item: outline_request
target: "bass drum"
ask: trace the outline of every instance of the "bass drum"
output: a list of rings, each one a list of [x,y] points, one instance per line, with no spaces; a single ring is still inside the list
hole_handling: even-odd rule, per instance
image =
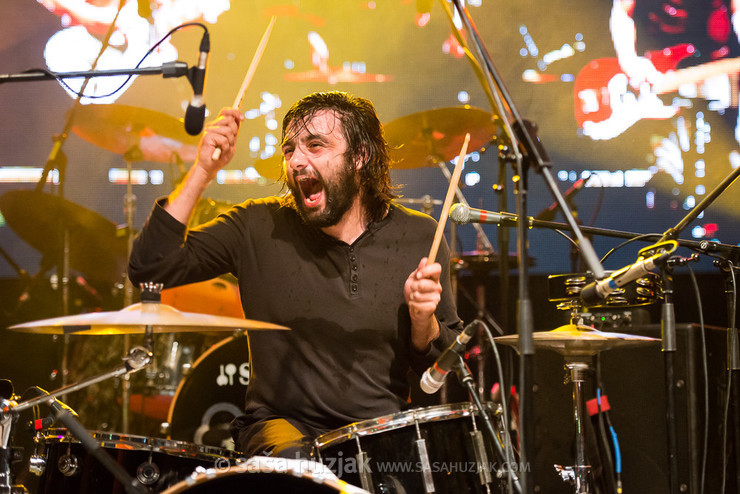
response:
[[[166,490],[164,494],[210,494],[216,492],[251,493],[339,494],[369,494],[368,492],[338,479],[333,473],[321,464],[306,460],[266,457],[252,457],[244,463],[226,468],[216,468],[198,472]]]
[[[243,413],[246,391],[250,376],[248,338],[242,334],[224,339],[211,347],[196,360],[188,374],[180,383],[176,391],[168,413],[169,437],[202,445],[233,449],[233,443],[229,431],[231,421],[237,416]]]

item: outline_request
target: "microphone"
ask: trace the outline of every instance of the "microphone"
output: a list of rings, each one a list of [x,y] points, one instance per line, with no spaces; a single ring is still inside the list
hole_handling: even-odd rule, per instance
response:
[[[474,335],[474,331],[477,326],[477,320],[470,324],[457,336],[455,340],[440,356],[431,367],[425,371],[420,381],[420,387],[425,393],[430,394],[436,393],[443,384],[447,374],[452,370],[457,363],[461,352],[465,350],[468,343]]]
[[[461,203],[457,203],[452,206],[449,213],[449,219],[458,224],[473,223],[477,223],[503,225],[516,225],[518,219],[517,215],[508,213],[499,213],[473,208]]]
[[[536,220],[549,221],[553,221],[559,208],[559,203],[556,201],[547,208],[543,210],[534,217]],[[573,184],[563,195],[563,197],[567,203],[574,197],[576,193],[585,187],[587,180],[588,179],[582,178],[573,183]]]
[[[206,108],[203,97],[206,76],[206,72],[210,49],[210,40],[208,30],[203,35],[200,45],[200,49],[197,65],[191,68],[188,75],[193,91],[193,97],[186,110],[184,122],[186,132],[191,135],[197,135],[202,131],[204,123]]]
[[[648,273],[657,266],[661,264],[671,255],[671,251],[666,251],[654,255],[648,258],[640,260],[617,271],[616,271],[606,278],[591,283],[585,286],[581,292],[581,299],[587,303],[595,303],[606,298],[612,292],[632,281]]]

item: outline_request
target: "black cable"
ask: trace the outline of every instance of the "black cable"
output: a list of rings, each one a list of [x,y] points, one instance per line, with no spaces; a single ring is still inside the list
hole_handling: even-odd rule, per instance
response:
[[[603,264],[607,258],[617,250],[627,245],[632,242],[639,240],[650,238],[652,238],[659,234],[651,233],[653,234],[642,234],[627,240],[612,248],[601,258],[600,262]]]
[[[55,73],[44,68],[38,69],[30,69],[23,72],[40,72],[54,78],[68,90],[80,98],[97,99],[106,98],[111,96],[123,89],[133,76],[133,74],[129,74],[124,82],[116,89],[106,94],[100,95],[87,95],[77,91],[68,85],[64,79],[60,77]],[[209,30],[203,23],[195,22],[191,22],[177,26],[173,28],[151,47],[147,51],[134,68],[138,69],[145,60],[168,38],[177,31],[186,27],[197,26],[202,28],[207,35]]]
[[[506,390],[501,360],[495,340],[490,329],[485,321],[479,320],[479,324],[482,326],[491,345],[494,356],[499,377],[499,386],[501,391],[502,419],[503,423],[506,459],[508,466],[506,469],[507,472],[509,492],[513,492],[512,468],[514,464],[514,459],[512,453],[512,442],[510,432],[510,424],[508,416],[508,406],[506,396]],[[521,467],[526,468],[526,466]]]
[[[728,427],[729,409],[731,400],[732,380],[732,366],[728,362],[726,395],[722,428],[723,432],[722,445],[722,476],[720,494],[725,492],[727,472],[727,445]],[[736,280],[733,263],[728,260],[729,270],[732,280],[732,286],[733,300],[730,309],[731,316],[729,321],[731,334],[728,340],[729,349],[728,356],[736,344],[735,340],[736,336],[736,305],[737,295]]]
[[[606,423],[605,415],[607,410],[603,410],[601,398],[606,396],[602,379],[601,366],[601,359],[599,353],[594,357],[596,370],[595,380],[596,388],[595,394],[596,396],[598,425],[599,438],[602,443],[606,458],[606,469],[603,464],[601,469],[607,471],[611,474],[606,476],[608,482],[615,492],[617,492],[617,487],[615,484],[613,475],[615,471],[614,459],[611,452],[609,437],[606,430]]]
[[[704,429],[703,448],[700,481],[700,494],[704,493],[708,448],[709,422],[709,389],[708,364],[706,340],[704,319],[700,292],[696,278],[692,268],[687,265],[695,294],[697,303],[697,307],[700,327],[701,344],[702,366],[704,385]]]

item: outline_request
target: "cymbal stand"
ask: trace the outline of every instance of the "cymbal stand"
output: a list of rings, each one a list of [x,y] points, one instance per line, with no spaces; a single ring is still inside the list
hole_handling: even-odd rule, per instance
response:
[[[583,389],[587,374],[590,370],[591,357],[586,356],[565,356],[565,366],[569,372],[569,378],[573,386],[573,411],[576,439],[575,465],[571,467],[555,466],[563,480],[574,485],[574,494],[588,494],[592,492],[591,485],[591,466],[587,464],[586,453],[586,438],[584,418],[586,415],[585,400]]]
[[[127,253],[126,258],[129,258],[133,249],[134,235],[134,222],[136,206],[136,197],[133,191],[133,162],[142,160],[142,152],[137,142],[124,153],[123,158],[126,164],[127,175],[126,182],[126,191],[123,202],[123,209],[126,227],[127,245]],[[122,432],[128,433],[130,425],[130,406],[131,384],[128,376],[123,376],[122,383]],[[133,302],[134,289],[133,285],[127,276],[125,276],[124,283],[124,307],[130,306]],[[128,352],[131,345],[131,339],[130,335],[124,335],[124,352]],[[151,344],[149,348],[151,351]]]
[[[76,111],[79,107],[82,97],[91,77],[85,77],[80,90],[66,119],[62,132],[53,138],[53,146],[39,180],[36,185],[36,191],[40,192],[47,180],[49,174],[53,169],[57,169],[59,173],[59,187],[58,194],[60,198],[64,199],[65,170],[67,161],[62,149],[71,129]],[[65,221],[60,221],[60,229],[63,243],[62,258],[57,266],[57,275],[60,292],[61,316],[69,315],[69,231]],[[95,59],[91,65],[91,70],[95,69],[101,57],[109,46],[110,40],[114,32],[117,20],[126,0],[120,0],[116,13],[101,43],[101,47]],[[63,336],[61,365],[62,385],[67,384],[68,370],[69,336]]]

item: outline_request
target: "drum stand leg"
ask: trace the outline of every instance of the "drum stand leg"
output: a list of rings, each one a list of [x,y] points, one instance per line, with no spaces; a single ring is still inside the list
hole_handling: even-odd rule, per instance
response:
[[[575,466],[569,467],[555,466],[564,481],[571,483],[575,487],[574,494],[591,494],[591,466],[586,464],[586,436],[584,427],[585,403],[583,392],[583,385],[586,379],[586,374],[590,366],[588,361],[577,359],[587,357],[576,357],[572,360],[566,359],[566,366],[570,374],[570,380],[573,386],[573,401],[574,421],[576,436],[576,451]]]
[[[126,195],[124,196],[123,207],[126,224],[127,246],[127,260],[130,256],[133,248],[134,236],[134,218],[136,206],[136,197],[133,193],[132,170],[133,161],[137,158],[141,159],[141,152],[137,144],[135,145],[124,154],[124,159],[126,163],[127,173]],[[121,391],[122,405],[122,433],[128,433],[130,426],[130,405],[131,383],[128,375],[122,377],[122,387]],[[123,304],[126,308],[133,303],[134,287],[126,274],[124,281],[124,298]],[[131,347],[131,339],[130,335],[124,335],[124,355],[128,353]]]

